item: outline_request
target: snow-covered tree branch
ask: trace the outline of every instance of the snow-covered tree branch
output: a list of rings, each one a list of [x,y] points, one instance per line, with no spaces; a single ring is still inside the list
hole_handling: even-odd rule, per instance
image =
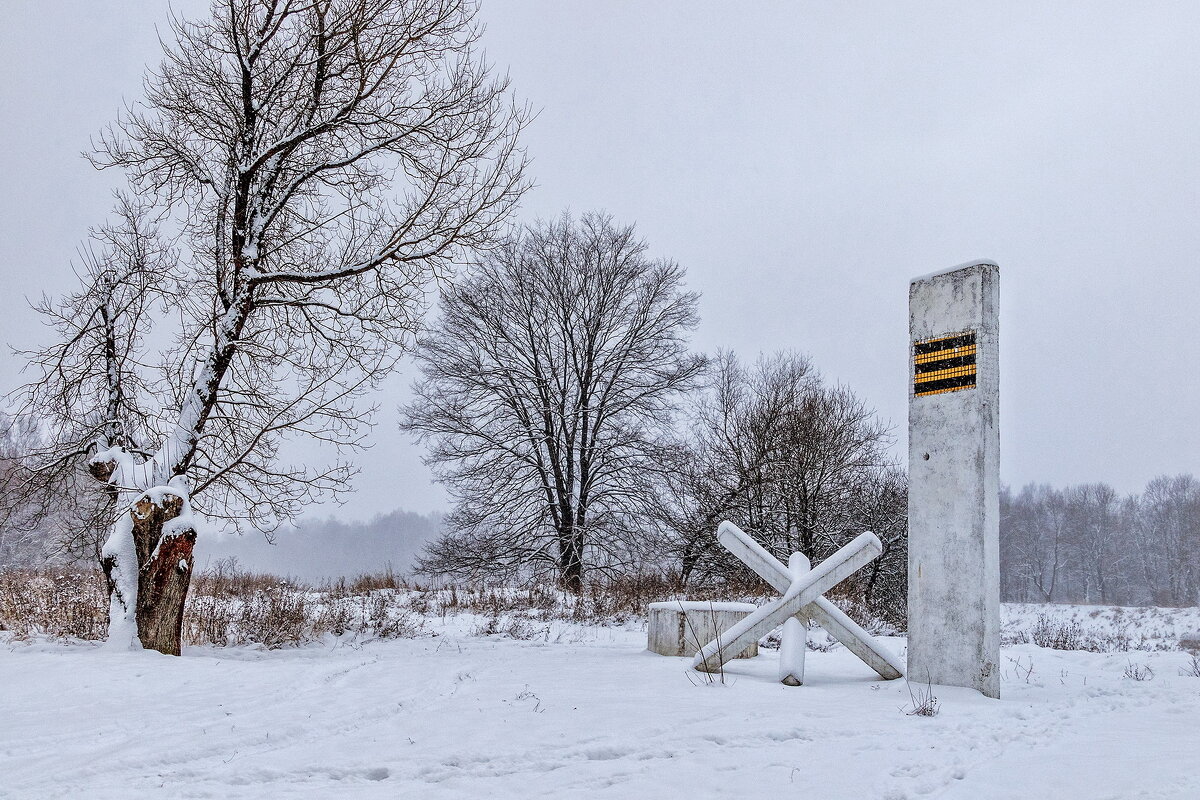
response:
[[[113,637],[137,631],[144,645],[178,653],[178,629],[169,631],[186,594],[196,512],[270,531],[311,501],[345,489],[354,469],[344,460],[324,468],[281,464],[281,448],[288,437],[305,436],[344,452],[360,444],[371,414],[361,403],[409,344],[424,310],[426,287],[470,251],[490,246],[526,185],[517,136],[528,117],[477,54],[476,2],[468,0],[216,0],[206,21],[174,20],[162,63],[146,79],[146,96],[100,136],[91,158],[97,167],[123,169],[142,203],[129,209],[126,241],[150,246],[149,224],[166,232],[169,243],[137,257],[111,246],[84,279],[86,290],[62,304],[42,306],[60,336],[57,344],[32,356],[38,374],[26,396],[30,408],[56,407],[55,448],[65,470],[84,454],[91,473],[115,494],[116,524],[103,551],[113,591]],[[151,354],[147,341],[166,348]]]

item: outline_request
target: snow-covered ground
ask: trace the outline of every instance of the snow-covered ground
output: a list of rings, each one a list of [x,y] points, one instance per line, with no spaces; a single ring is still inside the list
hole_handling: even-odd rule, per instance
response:
[[[992,702],[968,690],[933,687],[941,709],[936,717],[911,716],[910,690],[904,681],[882,682],[843,648],[807,654],[807,685],[792,689],[776,682],[777,650],[731,664],[723,684],[687,670],[687,660],[647,654],[643,630],[551,624],[532,641],[470,634],[479,622],[465,615],[430,622],[437,636],[266,652],[244,648],[189,648],[181,659],[149,653],[115,653],[90,644],[0,643],[0,798],[578,798],[791,797],[814,798],[1200,798],[1200,678],[1180,675],[1189,658],[1181,651],[1063,652],[1028,643],[1004,647],[1002,700]],[[1124,675],[1144,665],[1154,677],[1139,681]],[[899,652],[904,639],[887,639]]]

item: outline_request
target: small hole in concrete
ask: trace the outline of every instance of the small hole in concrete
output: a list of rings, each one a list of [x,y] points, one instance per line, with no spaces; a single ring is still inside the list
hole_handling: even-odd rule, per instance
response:
[[[928,460],[930,459],[930,455],[929,453],[925,453],[923,456],[923,460],[929,461]]]

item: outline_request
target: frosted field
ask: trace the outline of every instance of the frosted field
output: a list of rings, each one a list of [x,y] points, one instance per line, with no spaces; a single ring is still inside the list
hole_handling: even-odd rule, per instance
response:
[[[991,702],[970,691],[934,688],[942,708],[935,718],[914,717],[905,681],[881,682],[845,649],[808,653],[807,686],[792,689],[776,683],[777,650],[731,664],[723,686],[687,670],[687,660],[647,654],[642,630],[552,624],[534,641],[469,635],[477,621],[463,615],[429,623],[438,636],[267,652],[243,648],[191,648],[179,659],[151,653],[114,653],[92,645],[3,642],[0,656],[0,798],[344,798],[716,797],[899,798],[1200,798],[1200,678],[1179,675],[1189,659],[1180,651],[1064,652],[1026,643],[1003,648],[1003,700]],[[1142,614],[1164,636],[1200,620],[1200,611]],[[1006,608],[1006,633],[1011,636],[1035,617],[1028,606]],[[1131,665],[1154,671],[1149,681],[1123,677]],[[1056,616],[1090,611],[1056,608]]]

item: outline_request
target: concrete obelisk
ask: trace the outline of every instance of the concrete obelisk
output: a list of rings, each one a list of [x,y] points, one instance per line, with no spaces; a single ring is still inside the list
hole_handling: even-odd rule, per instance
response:
[[[913,682],[972,687],[989,697],[999,697],[999,410],[998,335],[999,268],[991,261],[975,261],[913,280],[910,285],[909,498],[908,678]]]

